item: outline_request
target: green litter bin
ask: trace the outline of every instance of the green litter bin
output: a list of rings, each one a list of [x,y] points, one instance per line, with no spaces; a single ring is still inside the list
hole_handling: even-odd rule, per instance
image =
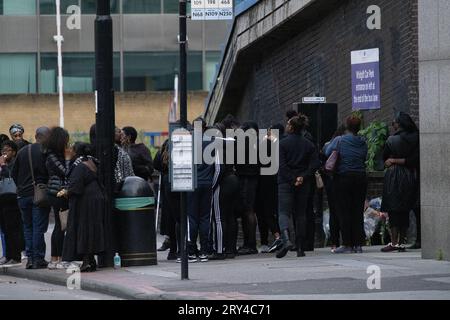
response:
[[[118,252],[121,257],[122,267],[157,265],[156,239],[155,218],[155,200],[153,192],[147,182],[143,179],[139,177],[127,177],[124,182],[121,191],[115,201],[115,218],[117,237]]]

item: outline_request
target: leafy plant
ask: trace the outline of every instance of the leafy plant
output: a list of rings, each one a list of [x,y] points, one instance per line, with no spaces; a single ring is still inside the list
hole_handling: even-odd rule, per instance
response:
[[[437,260],[439,261],[443,261],[444,259],[444,255],[442,249],[439,249],[438,254]]]
[[[368,127],[360,131],[359,134],[365,137],[368,145],[368,158],[366,164],[369,171],[376,171],[376,158],[378,154],[383,148],[388,137],[389,133],[388,125],[384,122],[376,121],[371,123]]]

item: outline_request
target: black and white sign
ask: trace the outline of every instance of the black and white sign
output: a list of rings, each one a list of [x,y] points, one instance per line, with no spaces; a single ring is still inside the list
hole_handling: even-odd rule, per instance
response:
[[[191,20],[229,20],[233,19],[233,0],[191,0]]]
[[[172,191],[179,192],[194,191],[195,186],[194,183],[194,175],[193,152],[193,139],[191,133],[184,129],[177,129],[172,133],[171,142],[172,142],[171,157]]]
[[[326,103],[326,97],[303,97],[302,101],[304,104],[311,103],[309,104],[322,103]]]

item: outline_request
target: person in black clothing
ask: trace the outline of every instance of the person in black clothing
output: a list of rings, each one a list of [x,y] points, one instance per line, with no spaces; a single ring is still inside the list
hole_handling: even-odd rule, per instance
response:
[[[237,150],[235,154],[237,159],[235,163],[236,173],[239,179],[240,189],[240,215],[242,219],[242,224],[244,236],[244,242],[242,247],[238,249],[238,254],[241,255],[257,254],[258,252],[256,248],[256,236],[257,220],[255,207],[256,199],[256,194],[258,186],[258,181],[260,172],[260,168],[257,162],[258,152],[258,126],[255,122],[249,121],[243,124],[241,128],[245,133],[249,129],[252,135],[253,143],[247,136],[245,140],[245,148],[242,150]],[[244,163],[239,163],[239,155],[240,151],[245,156]],[[256,163],[251,163],[250,153],[256,154]]]
[[[0,266],[5,267],[17,266],[21,265],[21,252],[24,246],[22,223],[21,215],[16,196],[14,195],[1,195],[0,200],[0,227],[5,235],[6,253],[2,261],[0,261]],[[18,149],[17,145],[12,141],[6,141],[1,145],[0,168],[0,179],[11,179],[11,172]]]
[[[12,171],[12,175],[17,187],[18,201],[23,221],[26,252],[28,259],[26,269],[36,269],[47,268],[48,262],[44,261],[46,249],[44,235],[48,228],[48,223],[50,208],[41,208],[33,203],[33,195],[34,193],[33,184],[45,184],[49,181],[45,163],[46,157],[42,145],[48,137],[50,130],[44,126],[36,130],[36,143],[23,148],[19,151]],[[29,154],[31,153],[32,166],[30,166]],[[32,178],[31,170],[33,170],[35,181]]]
[[[361,127],[361,119],[352,115],[346,119],[346,132],[344,135],[337,137],[327,146],[325,154],[327,158],[335,151],[339,151],[339,158],[333,179],[334,197],[339,220],[342,237],[342,245],[333,251],[336,254],[359,253],[363,252],[362,248],[365,243],[364,220],[363,216],[368,184],[366,170],[366,162],[368,149],[367,144],[364,138],[358,135]]]
[[[420,164],[419,147],[419,131],[415,123],[408,114],[401,112],[396,115],[393,125],[395,132],[393,136],[389,137],[386,143],[383,155],[387,169],[385,175],[381,212],[388,212],[392,243],[382,249],[383,252],[400,251],[405,251],[405,246],[406,234],[409,227],[409,212],[417,206],[418,200],[419,185],[418,176]]]
[[[258,226],[260,234],[261,244],[260,253],[275,252],[282,244],[278,222],[278,195],[277,174],[273,175],[260,175],[259,178],[257,195],[256,210],[258,221]],[[268,157],[271,157],[275,143],[278,143],[284,137],[284,128],[282,124],[271,126],[268,131],[268,134],[261,143],[267,145],[267,153]],[[274,237],[274,242],[269,248],[268,241],[269,229]],[[278,134],[277,136],[273,134],[273,130],[278,130]],[[271,164],[263,165],[261,164],[262,167],[269,167]]]
[[[169,146],[169,140],[166,140],[161,147],[155,156],[153,164],[155,169],[159,171],[162,176],[161,181],[161,186],[160,186],[162,198],[161,225],[160,231],[162,235],[165,235],[169,237],[168,243],[169,247],[169,252],[166,260],[177,260],[178,246],[177,240],[179,235],[177,225],[179,224],[180,216],[180,198],[179,193],[172,192],[169,180],[169,161],[170,157]]]
[[[195,262],[199,259],[202,263],[208,261],[208,253],[210,252],[209,243],[210,222],[212,191],[212,186],[214,170],[214,166],[205,162],[202,156],[202,161],[200,164],[196,164],[197,168],[197,186],[194,192],[188,193],[187,198],[187,212],[189,220],[189,237],[188,241],[189,259],[190,262]],[[203,118],[198,118],[194,120],[193,125],[194,127],[196,122],[201,123],[202,144],[201,147],[202,153],[211,142],[210,137],[205,137],[204,134],[206,130],[206,123]],[[197,244],[197,238],[200,237],[200,251],[198,251]]]
[[[66,239],[64,243],[63,258],[66,261],[75,261],[81,256],[83,263],[79,270],[82,272],[96,272],[97,264],[94,256],[104,253],[106,246],[105,209],[104,207],[105,201],[104,189],[98,180],[97,172],[98,164],[98,160],[92,157],[92,151],[90,145],[85,143],[76,143],[73,149],[76,158],[71,167],[68,187],[58,193],[57,197],[68,197],[69,201],[69,214]]]
[[[306,215],[307,203],[309,194],[316,170],[320,167],[320,163],[318,159],[318,154],[314,144],[305,138],[302,133],[305,127],[306,123],[305,117],[299,116],[289,120],[287,127],[288,136],[280,142],[280,164],[278,178],[279,223],[283,244],[281,248],[277,251],[276,258],[283,258],[292,247],[289,237],[289,218],[292,214],[296,216],[295,234],[296,236],[297,256],[301,258],[304,254],[306,235]]]
[[[68,199],[56,196],[60,191],[66,187],[68,180],[68,176],[72,154],[69,148],[69,135],[67,131],[60,127],[55,127],[51,129],[49,137],[45,144],[47,152],[46,166],[49,178],[48,185],[48,199],[53,211],[55,219],[55,224],[51,238],[51,260],[48,266],[49,269],[63,269],[61,257],[62,257],[64,240],[64,232],[61,228],[61,222],[59,212],[68,209]]]
[[[16,144],[17,145],[19,150],[23,148],[25,146],[30,144],[30,142],[29,142],[23,138],[24,131],[25,131],[22,125],[18,124],[15,124],[11,126],[9,130],[11,138]]]
[[[223,139],[223,149],[215,149],[216,162],[214,168],[214,174],[212,186],[213,196],[211,214],[211,239],[213,251],[208,260],[216,260],[231,259],[235,258],[237,243],[237,233],[238,233],[236,212],[237,208],[237,200],[239,197],[239,178],[236,176],[233,163],[227,163],[227,150],[233,150],[235,147],[235,140],[227,138],[219,138],[219,136],[225,137],[226,129],[235,129],[236,122],[230,116],[225,119],[223,123],[217,123],[214,127],[218,132],[216,139]]]
[[[125,127],[122,129],[123,133],[122,146],[129,155],[131,159],[135,175],[140,177],[147,181],[151,181],[152,174],[154,170],[153,167],[153,163],[150,151],[143,143],[136,144],[137,132],[135,128],[131,127]]]
[[[323,180],[327,197],[328,204],[329,210],[329,219],[330,235],[329,242],[331,247],[332,253],[336,248],[340,247],[340,231],[338,215],[336,207],[336,202],[337,200],[334,192],[333,181],[333,175],[329,173],[325,172],[322,175]],[[326,163],[327,159],[325,155],[328,146],[332,140],[345,134],[346,129],[345,125],[341,125],[334,134],[331,140],[325,144],[322,150],[321,154],[323,163]]]

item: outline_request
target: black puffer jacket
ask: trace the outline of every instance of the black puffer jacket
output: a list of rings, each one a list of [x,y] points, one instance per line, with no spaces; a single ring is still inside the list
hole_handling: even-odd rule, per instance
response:
[[[154,170],[153,165],[152,157],[151,156],[150,151],[145,145],[141,143],[142,144],[133,144],[129,146],[125,149],[128,153],[131,159],[133,167],[133,170],[136,176],[143,178],[145,180],[149,180]]]
[[[68,181],[68,176],[70,168],[70,163],[67,163],[64,157],[59,156],[52,152],[49,152],[46,161],[46,167],[49,175],[48,188],[48,193],[55,196],[62,189],[67,185]]]

